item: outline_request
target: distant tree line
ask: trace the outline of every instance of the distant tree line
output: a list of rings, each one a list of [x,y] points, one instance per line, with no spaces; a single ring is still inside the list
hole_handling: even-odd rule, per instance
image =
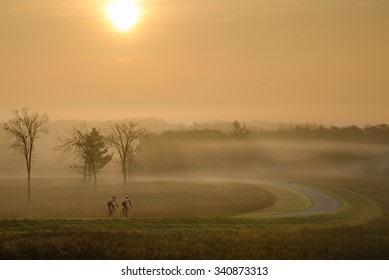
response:
[[[327,127],[320,125],[311,125],[298,125],[292,128],[288,128],[286,129],[280,128],[276,130],[258,130],[253,133],[253,137],[261,139],[278,139],[311,140],[335,141],[348,142],[358,142],[382,144],[389,144],[389,125],[385,124],[366,126],[362,128],[354,125],[342,127],[333,126]]]
[[[207,129],[209,128],[201,129],[177,130],[170,130],[163,132],[159,134],[150,134],[150,137],[171,140],[206,140],[213,140],[236,139],[247,139],[251,136],[252,132],[245,124],[236,120],[231,123],[228,133],[218,129]]]
[[[250,129],[240,122],[234,121],[231,125],[231,129],[227,132],[216,129],[208,129],[172,130],[166,131],[159,134],[152,135],[152,137],[161,139],[174,140],[234,140],[238,139],[273,140],[320,140],[327,141],[356,142],[382,144],[389,144],[389,124],[383,124],[366,126],[362,128],[354,125],[346,126],[342,127],[332,126],[327,127],[322,125],[308,124],[296,125],[292,127],[282,127],[273,130],[259,129]]]

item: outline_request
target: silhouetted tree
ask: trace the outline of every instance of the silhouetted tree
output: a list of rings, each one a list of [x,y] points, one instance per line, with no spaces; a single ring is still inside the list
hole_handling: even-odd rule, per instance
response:
[[[389,144],[389,124],[380,124],[378,125],[365,127],[364,132],[367,141],[369,142],[385,144]]]
[[[104,137],[95,127],[89,132],[79,129],[73,129],[72,133],[68,136],[59,138],[60,144],[55,148],[62,152],[61,158],[65,158],[67,156],[72,155],[74,159],[82,160],[82,165],[75,164],[70,166],[71,169],[84,174],[84,180],[88,174],[89,178],[94,177],[94,186],[97,187],[97,174],[112,160],[112,154],[108,154],[108,148]]]
[[[130,122],[109,124],[108,128],[109,134],[106,138],[110,146],[115,149],[115,150],[119,156],[121,165],[121,169],[123,176],[123,180],[124,184],[127,184],[127,180],[130,176],[132,168],[136,165],[137,154],[139,151],[138,147],[140,138],[146,136],[146,131],[144,128],[140,128],[137,123],[129,121]]]
[[[91,181],[92,174],[91,165],[88,158],[85,141],[86,141],[87,129],[83,128],[78,129],[74,128],[69,135],[64,135],[58,138],[59,145],[57,145],[54,149],[60,152],[59,160],[65,160],[70,157],[81,162],[80,164],[75,164],[69,165],[69,169],[72,171],[83,174],[85,183],[88,177]]]
[[[140,146],[140,144],[137,145],[132,147],[131,146],[130,151],[127,160],[127,166],[126,164],[127,172],[127,181],[130,181],[130,178],[133,170],[135,170],[138,166],[139,155],[141,151]]]
[[[89,162],[91,166],[93,177],[94,175],[94,182],[95,188],[97,185],[97,176],[96,178],[97,173],[101,171],[112,159],[112,154],[108,154],[108,150],[104,136],[100,134],[100,132],[94,127],[91,132],[87,134],[85,144],[86,144],[87,156]]]
[[[27,172],[28,202],[30,202],[31,196],[31,176],[32,160],[35,142],[38,138],[41,133],[47,133],[45,126],[49,120],[47,114],[40,114],[36,112],[30,114],[27,108],[24,108],[20,110],[22,111],[16,110],[13,112],[14,116],[10,121],[3,123],[3,128],[7,133],[15,138],[15,143],[10,147],[23,154],[25,160]]]
[[[245,124],[242,124],[236,120],[232,122],[231,127],[230,134],[232,137],[240,139],[247,138],[251,135],[251,130],[246,127]]]

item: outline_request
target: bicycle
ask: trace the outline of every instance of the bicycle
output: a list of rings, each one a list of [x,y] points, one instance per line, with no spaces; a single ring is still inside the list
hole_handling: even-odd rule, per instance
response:
[[[123,218],[131,218],[131,210],[128,206],[126,209],[124,206],[120,212],[120,216]]]
[[[113,207],[111,211],[110,208],[107,208],[106,211],[106,217],[109,218],[113,218],[117,216],[117,207]]]

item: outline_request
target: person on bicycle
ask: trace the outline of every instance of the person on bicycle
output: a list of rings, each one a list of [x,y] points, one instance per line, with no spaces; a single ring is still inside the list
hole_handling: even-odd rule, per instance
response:
[[[126,216],[128,215],[128,208],[130,205],[131,209],[132,207],[131,201],[130,201],[128,196],[127,196],[123,199],[122,204],[122,205],[124,209]]]
[[[115,209],[115,207],[119,207],[119,206],[116,201],[116,197],[114,196],[113,195],[112,199],[110,199],[107,203],[108,208],[110,213],[112,214]]]

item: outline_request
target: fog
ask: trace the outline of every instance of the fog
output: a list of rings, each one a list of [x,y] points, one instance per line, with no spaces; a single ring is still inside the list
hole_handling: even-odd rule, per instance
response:
[[[136,167],[132,172],[133,176],[178,176],[249,177],[328,176],[387,176],[389,172],[389,145],[369,144],[354,142],[318,141],[310,140],[279,140],[243,139],[239,140],[223,139],[190,139],[158,137],[158,133],[141,142]],[[37,139],[32,170],[32,177],[82,177],[82,175],[69,171],[67,167],[74,162],[72,160],[58,161],[59,153],[53,149],[58,143],[58,136],[69,132],[75,122],[65,123],[50,124],[50,133]],[[25,177],[25,165],[23,157],[15,151],[9,148],[14,141],[1,130],[0,135],[0,177]],[[115,178],[121,181],[120,166],[116,155],[114,158],[98,176],[100,178]],[[87,125],[101,127],[101,123]]]
[[[233,177],[255,177],[318,176],[335,176],[339,175],[350,176],[387,176],[389,168],[389,147],[381,145],[350,143],[316,142],[298,141],[231,141],[223,142],[211,141],[207,142],[175,141],[150,141],[145,143],[139,170],[140,173],[151,175],[155,173],[170,174],[178,173],[184,176],[188,174],[198,174]]]
[[[125,188],[117,155],[97,176],[97,188],[90,182],[84,182],[83,175],[69,170],[68,165],[76,163],[70,159],[63,161],[58,160],[59,154],[53,149],[57,144],[57,137],[71,129],[70,125],[56,126],[51,125],[49,134],[37,139],[34,160],[32,168],[32,195],[31,204],[26,205],[26,170],[24,160],[21,155],[9,148],[13,140],[0,131],[0,217],[104,217],[107,200],[113,195],[117,195],[119,204],[124,195],[129,195],[136,206],[133,213],[135,217],[186,216],[227,216],[236,215],[268,207],[276,199],[273,194],[257,186],[240,183],[231,179],[295,179],[341,177],[389,176],[389,146],[354,142],[317,141],[307,140],[264,140],[256,138],[235,140],[229,139],[162,137],[157,133],[140,142],[140,151],[136,166],[131,172],[130,182]],[[216,183],[205,183],[204,178],[226,179]],[[169,178],[175,178],[179,180],[169,182]]]

